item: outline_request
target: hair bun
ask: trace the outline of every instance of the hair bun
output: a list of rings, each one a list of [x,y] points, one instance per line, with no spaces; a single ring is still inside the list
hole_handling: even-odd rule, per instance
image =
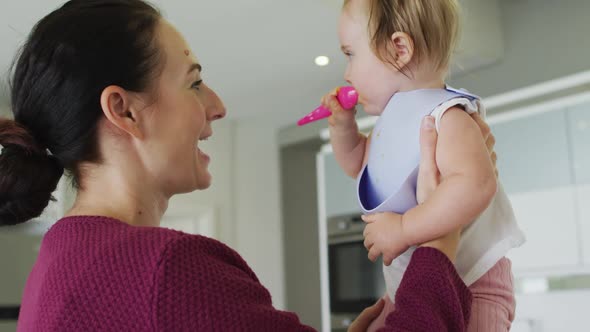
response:
[[[0,225],[15,225],[39,216],[53,198],[51,195],[55,190],[64,171],[63,167],[55,157],[50,155],[36,143],[32,135],[23,127],[12,120],[6,119],[0,119],[0,144],[2,148],[0,155]]]

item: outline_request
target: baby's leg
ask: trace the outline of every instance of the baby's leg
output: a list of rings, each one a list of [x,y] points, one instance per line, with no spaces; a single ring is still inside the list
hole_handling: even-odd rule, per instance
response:
[[[494,267],[469,287],[473,295],[473,302],[470,320],[467,331],[470,332],[485,332],[508,331],[514,318],[515,310],[515,304],[513,283],[513,279],[511,269],[511,262],[506,258],[502,258]]]
[[[385,326],[385,322],[387,315],[393,311],[394,309],[394,303],[390,300],[388,295],[386,293],[383,297],[384,301],[385,299],[385,304],[383,309],[381,313],[370,325],[367,330],[367,332],[374,332],[381,328]]]

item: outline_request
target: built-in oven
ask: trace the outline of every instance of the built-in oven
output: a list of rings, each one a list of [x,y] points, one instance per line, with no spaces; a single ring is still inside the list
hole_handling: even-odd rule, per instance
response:
[[[331,320],[331,325],[334,330],[346,329],[349,325],[363,309],[375,303],[385,292],[385,286],[383,278],[381,258],[374,263],[368,259],[363,237],[364,223],[358,214],[328,218],[328,238],[329,284]]]

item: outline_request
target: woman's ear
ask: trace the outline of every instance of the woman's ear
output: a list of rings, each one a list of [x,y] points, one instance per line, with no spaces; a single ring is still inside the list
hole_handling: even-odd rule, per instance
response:
[[[131,106],[131,97],[127,91],[121,87],[112,85],[105,88],[102,93],[100,99],[102,111],[110,123],[133,137],[140,139],[144,136],[138,121],[137,109]]]
[[[407,33],[401,32],[395,32],[391,37],[392,46],[395,53],[395,62],[399,70],[404,68],[409,65],[412,60],[414,52],[414,44],[413,40]]]

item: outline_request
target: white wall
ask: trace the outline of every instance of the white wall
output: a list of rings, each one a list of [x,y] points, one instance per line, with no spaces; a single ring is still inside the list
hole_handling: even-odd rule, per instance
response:
[[[257,117],[240,121],[236,126],[235,142],[234,149],[236,157],[234,171],[236,203],[235,208],[235,214],[236,248],[257,274],[261,281],[269,290],[273,298],[273,304],[278,308],[285,308],[283,250],[280,190],[279,159],[279,148],[277,139],[276,124],[279,119],[267,117]]]
[[[0,105],[0,117],[12,117],[11,114],[11,113],[7,105]]]

